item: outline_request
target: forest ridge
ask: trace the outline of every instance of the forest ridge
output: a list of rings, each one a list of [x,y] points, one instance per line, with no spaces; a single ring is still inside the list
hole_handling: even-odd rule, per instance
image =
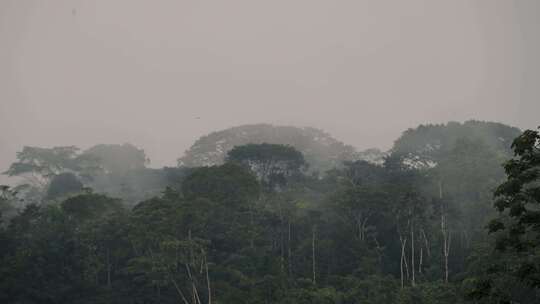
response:
[[[0,303],[182,303],[186,304],[239,303],[415,303],[537,303],[540,299],[540,134],[534,130],[521,130],[500,123],[469,121],[421,126],[404,131],[387,153],[374,149],[360,151],[337,140],[321,130],[260,124],[231,128],[202,136],[178,161],[178,166],[150,169],[145,151],[130,144],[99,144],[83,151],[74,146],[46,148],[24,147],[4,174],[20,177],[18,186],[0,186]]]

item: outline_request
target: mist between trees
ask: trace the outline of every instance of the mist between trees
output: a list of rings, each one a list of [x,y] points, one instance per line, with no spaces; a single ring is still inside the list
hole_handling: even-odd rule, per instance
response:
[[[5,174],[19,177],[20,185],[0,187],[1,228],[0,233],[0,303],[10,303],[342,303],[539,303],[540,278],[540,165],[539,132],[532,130],[523,131],[500,123],[471,121],[421,126],[404,131],[388,152],[371,149],[360,152],[318,129],[266,125],[246,125],[215,132],[200,138],[178,161],[178,167],[148,168],[149,159],[143,150],[130,144],[100,144],[83,151],[74,146],[46,148],[25,146]]]

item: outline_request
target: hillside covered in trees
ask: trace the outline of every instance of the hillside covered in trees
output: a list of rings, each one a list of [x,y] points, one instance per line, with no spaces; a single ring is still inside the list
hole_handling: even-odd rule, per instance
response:
[[[286,145],[292,146],[303,154],[309,165],[309,170],[321,174],[328,170],[341,166],[344,161],[351,161],[363,159],[375,162],[381,162],[384,154],[376,149],[372,149],[359,152],[353,147],[340,142],[324,131],[314,128],[301,128],[289,126],[277,126],[266,124],[257,124],[253,125],[245,125],[231,128],[211,133],[200,138],[186,151],[185,155],[178,159],[178,165],[190,167],[221,165],[225,160],[227,153],[236,146],[251,144],[260,144],[264,143]]]
[[[202,136],[178,161],[178,167],[148,168],[149,159],[143,150],[130,144],[99,144],[83,151],[73,146],[46,148],[25,146],[5,174],[19,177],[21,184],[0,187],[0,303],[176,303],[191,304],[284,303],[373,304],[536,303],[540,302],[540,134],[534,130],[523,131],[500,123],[471,121],[421,126],[404,131],[388,152],[374,150],[358,151],[317,129],[248,124]]]

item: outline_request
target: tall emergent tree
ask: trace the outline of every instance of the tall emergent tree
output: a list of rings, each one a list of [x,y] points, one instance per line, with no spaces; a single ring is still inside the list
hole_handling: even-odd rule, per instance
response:
[[[536,288],[540,287],[540,156],[540,132],[526,129],[523,134],[516,138],[512,145],[516,157],[504,165],[507,176],[507,180],[499,186],[495,192],[496,199],[495,206],[501,214],[499,218],[491,222],[489,228],[491,232],[498,232],[497,245],[497,250],[505,250],[509,248],[515,251],[520,262],[515,272],[516,276],[531,286]]]
[[[115,144],[102,144],[96,145],[84,151],[81,155],[97,159],[101,167],[104,169],[105,173],[113,173],[119,175],[124,174],[130,170],[146,168],[145,167],[150,161],[143,150],[138,148],[133,145],[128,143],[121,144],[123,145]]]
[[[19,176],[27,180],[31,184],[38,187],[45,187],[54,176],[63,172],[69,171],[78,172],[83,168],[83,159],[79,159],[77,153],[79,149],[74,146],[68,146],[48,148],[33,147],[25,146],[22,151],[17,153],[17,162],[14,162],[4,174],[11,176]]]
[[[234,147],[228,154],[227,161],[240,163],[252,171],[263,184],[272,188],[277,186],[284,185],[289,178],[299,175],[308,166],[302,153],[290,146],[264,143],[262,144],[251,144]]]
[[[469,267],[469,277],[465,283],[472,283],[467,293],[476,303],[538,303],[540,296],[538,291],[540,286],[540,151],[540,132],[531,130],[526,130],[513,141],[512,147],[515,157],[504,164],[507,179],[495,189],[495,207],[499,212],[499,216],[488,224],[489,232],[495,234],[495,245],[494,250],[477,251],[476,256],[470,259],[474,261]]]

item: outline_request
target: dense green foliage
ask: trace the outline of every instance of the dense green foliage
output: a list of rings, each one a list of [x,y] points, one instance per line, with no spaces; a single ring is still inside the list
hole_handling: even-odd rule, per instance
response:
[[[131,170],[144,168],[149,161],[144,151],[130,144],[117,145],[109,144],[110,145],[101,144],[92,147],[84,151],[81,155],[98,160],[99,164],[105,171],[110,173],[121,174]]]
[[[486,147],[491,151],[498,156],[507,157],[511,156],[511,151],[510,146],[514,138],[520,134],[520,130],[500,123],[484,122],[471,120],[462,124],[455,122],[451,122],[447,124],[433,125],[422,125],[415,129],[408,129],[403,134],[395,143],[392,152],[396,154],[402,155],[418,165],[424,165],[437,164],[449,152],[454,149],[457,141],[467,141],[478,142]]]
[[[226,161],[240,164],[252,171],[262,184],[272,189],[285,186],[288,179],[298,177],[308,166],[302,154],[291,146],[287,146],[263,143],[264,144],[249,144],[233,148],[228,154]]]
[[[7,303],[308,303],[439,304],[470,303],[538,303],[540,299],[539,211],[540,195],[540,156],[538,132],[528,130],[521,134],[516,129],[499,124],[468,122],[424,126],[404,132],[381,165],[361,160],[347,161],[321,175],[306,171],[309,159],[293,146],[262,142],[231,147],[222,164],[207,167],[148,169],[143,151],[125,146],[97,146],[102,156],[121,159],[126,152],[126,164],[105,164],[92,153],[72,153],[62,161],[45,161],[43,156],[21,157],[18,162],[37,165],[23,173],[47,176],[46,190],[26,203],[26,193],[6,186],[0,189],[0,210],[4,215],[0,231],[0,303]],[[54,165],[65,161],[69,164],[82,156],[102,168],[83,178],[83,166]]]
[[[46,199],[56,199],[67,195],[71,193],[77,193],[83,189],[83,185],[75,175],[69,172],[65,172],[57,175],[53,177],[47,190]]]
[[[157,195],[168,185],[179,189],[181,181],[190,171],[184,167],[172,168],[152,169],[145,166],[150,162],[144,151],[130,144],[117,145],[113,144],[99,144],[81,152],[74,146],[46,148],[30,147],[24,147],[22,151],[17,154],[17,162],[12,164],[5,174],[22,178],[24,182],[15,189],[24,199],[23,205],[32,203],[39,204],[44,201],[56,199],[60,196],[81,190],[83,186],[89,187],[98,192],[122,198],[127,205],[132,206],[141,201]]]
[[[510,303],[514,301],[526,302],[529,297],[538,299],[540,283],[540,151],[540,135],[538,131],[527,130],[513,141],[512,147],[515,153],[515,157],[504,164],[507,180],[498,186],[495,192],[495,207],[500,213],[498,217],[489,223],[489,230],[496,235],[495,252],[487,253],[483,258],[487,261],[483,271],[472,277],[473,288],[470,293],[472,298],[481,300],[487,303]]]

